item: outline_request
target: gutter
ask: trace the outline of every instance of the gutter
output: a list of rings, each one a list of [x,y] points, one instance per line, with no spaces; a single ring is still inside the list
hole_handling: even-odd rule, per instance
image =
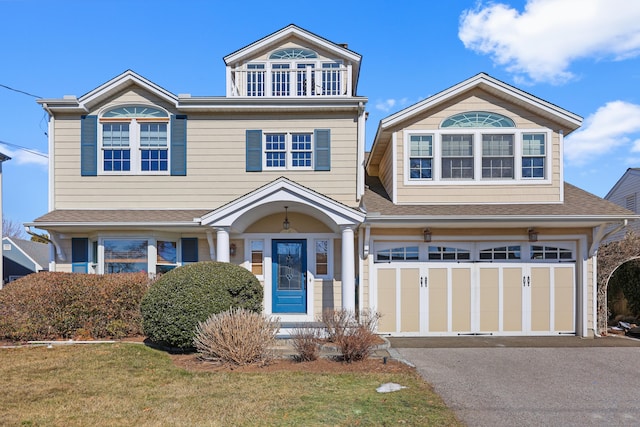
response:
[[[66,256],[60,244],[57,240],[55,233],[49,232],[49,237],[47,238],[46,236],[40,235],[32,231],[31,230],[30,226],[25,226],[26,233],[32,236],[37,237],[44,240],[53,245],[56,251],[58,258],[62,261],[66,261]]]

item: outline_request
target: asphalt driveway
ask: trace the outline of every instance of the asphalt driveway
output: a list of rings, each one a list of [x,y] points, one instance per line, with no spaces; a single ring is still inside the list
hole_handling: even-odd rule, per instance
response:
[[[461,337],[457,338],[391,338],[392,352],[397,351],[399,356],[413,363],[424,378],[468,426],[640,426],[640,341],[617,337],[587,340],[574,337],[528,338]]]

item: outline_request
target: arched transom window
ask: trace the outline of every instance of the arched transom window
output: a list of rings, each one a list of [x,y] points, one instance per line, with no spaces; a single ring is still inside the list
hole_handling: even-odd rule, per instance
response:
[[[478,111],[471,111],[458,114],[451,116],[443,121],[441,125],[442,128],[504,128],[515,127],[515,123],[510,118],[494,113]]]
[[[301,59],[316,58],[318,57],[317,53],[309,49],[299,48],[286,48],[284,49],[280,49],[275,51],[270,55],[269,59]]]

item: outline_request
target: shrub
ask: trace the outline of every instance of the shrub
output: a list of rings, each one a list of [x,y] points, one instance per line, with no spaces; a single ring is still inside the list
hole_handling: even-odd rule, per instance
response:
[[[140,301],[147,290],[151,281],[146,273],[130,273],[102,275],[50,272],[44,272],[29,275],[5,286],[0,292],[0,337],[13,340],[39,340],[69,338],[119,338],[141,334]]]
[[[154,342],[182,349],[192,348],[197,324],[207,319],[213,314],[220,313],[231,308],[243,308],[256,312],[261,312],[262,308],[263,289],[256,277],[243,267],[227,263],[217,262],[201,262],[177,268],[161,276],[153,285],[143,299],[141,305],[144,333]]]
[[[297,359],[301,361],[313,361],[318,359],[319,355],[319,342],[321,338],[321,332],[318,328],[308,327],[302,327],[296,328],[291,332],[291,341],[293,346],[297,353]]]
[[[241,308],[236,308],[225,312],[211,315],[205,322],[198,323],[194,340],[194,344],[202,359],[237,365],[258,364],[265,364],[272,360],[273,356],[269,351],[269,347],[275,343],[276,335],[279,329],[279,324],[277,320],[272,320],[266,315]]]
[[[323,312],[322,319],[327,328],[328,340],[336,344],[344,361],[348,363],[356,361],[364,360],[370,356],[379,338],[375,335],[380,314],[371,310],[364,310],[359,313],[359,321],[352,311],[344,310],[328,310]]]

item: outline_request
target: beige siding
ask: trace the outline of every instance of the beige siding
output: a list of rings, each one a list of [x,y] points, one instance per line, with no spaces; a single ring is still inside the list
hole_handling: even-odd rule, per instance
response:
[[[379,171],[379,175],[381,182],[392,201],[393,199],[394,190],[393,185],[393,156],[392,143],[387,148],[382,158],[380,167]]]
[[[470,94],[452,100],[416,120],[397,129],[397,140],[396,160],[397,200],[398,204],[425,203],[442,203],[446,204],[469,203],[485,203],[488,198],[495,203],[530,203],[559,202],[561,197],[561,159],[559,134],[555,130],[546,148],[551,152],[551,182],[538,184],[494,184],[486,185],[464,182],[459,185],[440,185],[436,182],[419,185],[404,185],[407,162],[405,155],[404,139],[407,130],[422,131],[439,130],[441,122],[449,116],[467,111],[489,111],[504,115],[515,121],[517,129],[528,129],[553,130],[558,127],[553,123],[542,119],[519,107],[508,104],[498,98],[489,95],[478,89]],[[387,176],[392,170],[386,152],[380,164],[379,175],[385,187],[389,192],[391,179]]]
[[[187,176],[149,175],[117,175],[89,177],[80,177],[80,117],[76,115],[57,117],[55,121],[55,172],[53,184],[55,195],[54,209],[172,209],[214,209],[282,176],[352,207],[357,207],[356,196],[357,124],[352,116],[329,114],[319,117],[317,113],[312,117],[293,114],[265,117],[259,120],[246,116],[219,116],[190,114],[187,126]],[[312,170],[245,172],[245,130],[250,129],[260,129],[264,132],[312,132],[316,129],[331,129],[331,171],[317,172]],[[140,103],[146,100],[134,91],[127,91],[117,99],[117,103]]]

